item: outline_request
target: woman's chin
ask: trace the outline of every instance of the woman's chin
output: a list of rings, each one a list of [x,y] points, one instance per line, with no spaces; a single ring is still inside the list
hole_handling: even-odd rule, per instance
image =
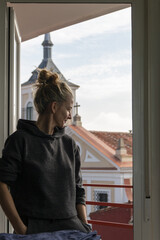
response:
[[[69,125],[69,121],[67,120],[68,121],[64,121],[58,126],[62,128],[68,126]]]
[[[58,126],[61,128],[63,128],[67,126],[67,122],[65,121]]]
[[[66,121],[63,125],[63,127],[66,127],[67,126],[67,122]]]

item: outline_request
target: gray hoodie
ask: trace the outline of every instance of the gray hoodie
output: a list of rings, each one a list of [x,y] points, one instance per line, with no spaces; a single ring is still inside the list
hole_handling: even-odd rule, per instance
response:
[[[53,135],[48,135],[39,130],[34,121],[24,120],[19,120],[18,122],[17,131],[12,134],[6,141],[2,154],[2,158],[0,160],[0,181],[7,183],[10,187],[11,193],[17,209],[20,215],[31,217],[53,219],[62,219],[71,217],[77,215],[76,208],[77,203],[85,204],[85,192],[82,186],[82,180],[80,170],[80,160],[79,149],[73,139],[69,136],[65,134],[64,129],[56,128]]]

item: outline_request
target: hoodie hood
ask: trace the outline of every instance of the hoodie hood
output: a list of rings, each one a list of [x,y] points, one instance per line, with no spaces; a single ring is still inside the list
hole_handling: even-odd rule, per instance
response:
[[[33,135],[40,137],[51,139],[58,138],[62,137],[65,133],[65,128],[61,128],[55,127],[53,135],[50,135],[43,132],[36,126],[36,121],[27,120],[21,119],[19,119],[18,122],[17,126],[17,130],[22,130],[27,132]]]

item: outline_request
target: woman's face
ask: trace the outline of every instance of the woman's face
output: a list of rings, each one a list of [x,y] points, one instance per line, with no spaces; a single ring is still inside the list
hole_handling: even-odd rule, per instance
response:
[[[73,105],[73,99],[72,97],[68,97],[67,101],[61,103],[57,103],[56,111],[54,115],[54,119],[56,126],[63,128],[65,125],[68,119],[71,119],[72,115],[71,117],[71,112]]]

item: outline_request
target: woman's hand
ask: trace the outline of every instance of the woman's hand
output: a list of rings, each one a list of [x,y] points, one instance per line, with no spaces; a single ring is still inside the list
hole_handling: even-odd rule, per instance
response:
[[[27,228],[24,224],[19,215],[16,208],[12,197],[8,189],[8,187],[5,183],[1,182],[0,183],[0,204],[5,214],[11,223],[14,229],[17,234],[26,234]]]
[[[77,213],[77,214],[80,220],[85,223],[88,224],[86,210],[86,206],[82,204],[78,204],[76,205]]]
[[[23,224],[21,228],[22,229],[20,229],[16,231],[16,229],[14,229],[14,231],[16,234],[25,235],[26,235],[27,231],[27,226],[26,226]]]

